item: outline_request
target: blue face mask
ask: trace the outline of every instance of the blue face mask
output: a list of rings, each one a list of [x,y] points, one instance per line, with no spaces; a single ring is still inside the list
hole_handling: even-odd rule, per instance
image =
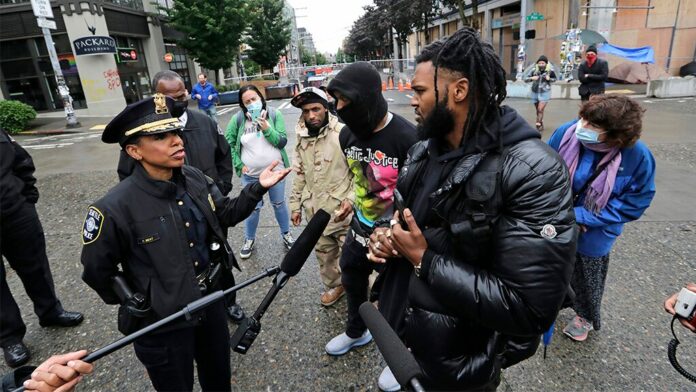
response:
[[[256,121],[260,116],[263,108],[262,102],[260,101],[256,101],[246,106],[248,113],[252,120],[252,121]]]
[[[586,144],[597,144],[601,143],[598,136],[606,132],[599,132],[583,127],[583,120],[579,120],[576,127],[575,132],[575,136],[581,143]]]

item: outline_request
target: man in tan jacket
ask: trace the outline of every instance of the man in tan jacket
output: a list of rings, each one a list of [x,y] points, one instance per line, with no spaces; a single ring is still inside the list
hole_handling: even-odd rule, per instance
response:
[[[344,125],[339,122],[337,117],[329,113],[327,96],[322,90],[308,86],[292,99],[291,104],[301,109],[302,114],[296,126],[297,142],[294,150],[293,169],[296,175],[293,184],[290,200],[291,220],[296,227],[301,224],[303,210],[308,221],[319,208],[331,213],[338,210],[342,201],[346,199],[353,200],[353,191],[352,176],[339,143],[339,134]],[[331,306],[343,296],[344,290],[341,284],[341,274],[339,263],[342,247],[352,218],[352,214],[339,222],[331,220],[314,249],[320,268],[320,274],[326,290],[321,296],[321,305]]]

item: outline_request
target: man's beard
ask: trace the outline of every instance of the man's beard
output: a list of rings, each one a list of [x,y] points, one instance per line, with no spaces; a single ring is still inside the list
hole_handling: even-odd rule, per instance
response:
[[[446,95],[444,101],[438,102],[433,110],[428,116],[423,119],[422,123],[418,125],[417,129],[418,133],[418,137],[422,140],[430,139],[430,138],[442,140],[443,139],[454,130],[455,120],[451,110],[447,106],[448,99]]]
[[[307,129],[310,136],[315,136],[319,134],[320,130],[328,124],[329,118],[328,113],[325,117],[323,122],[317,126],[312,125],[312,124],[307,121],[305,121],[305,125]]]

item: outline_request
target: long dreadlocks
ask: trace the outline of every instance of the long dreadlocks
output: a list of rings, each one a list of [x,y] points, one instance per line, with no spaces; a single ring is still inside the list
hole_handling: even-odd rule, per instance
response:
[[[496,140],[501,143],[500,131],[502,127],[500,123],[500,106],[506,95],[506,74],[492,45],[483,41],[478,33],[473,28],[466,27],[459,30],[443,42],[437,55],[432,60],[435,70],[435,99],[439,103],[439,94],[437,86],[438,70],[440,68],[458,73],[469,80],[469,90],[471,95],[466,122],[464,128],[464,136],[463,143],[474,139],[477,147],[481,152],[485,146],[479,145],[479,141],[473,138],[480,132],[488,134],[492,140]]]

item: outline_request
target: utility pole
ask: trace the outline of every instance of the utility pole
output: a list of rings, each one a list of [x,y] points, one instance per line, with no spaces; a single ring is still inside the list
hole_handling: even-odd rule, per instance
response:
[[[520,82],[523,78],[525,58],[526,58],[525,47],[526,20],[527,14],[527,0],[521,0],[521,17],[519,33],[519,45],[517,55],[517,69],[516,80]]]
[[[62,100],[67,122],[67,128],[74,128],[80,126],[72,106],[72,99],[69,93],[69,89],[66,84],[62,72],[51,34],[51,29],[56,29],[56,22],[50,19],[54,18],[52,9],[50,4],[50,0],[31,0],[32,8],[37,19],[37,25],[41,28],[49,56],[56,81],[58,90]]]

